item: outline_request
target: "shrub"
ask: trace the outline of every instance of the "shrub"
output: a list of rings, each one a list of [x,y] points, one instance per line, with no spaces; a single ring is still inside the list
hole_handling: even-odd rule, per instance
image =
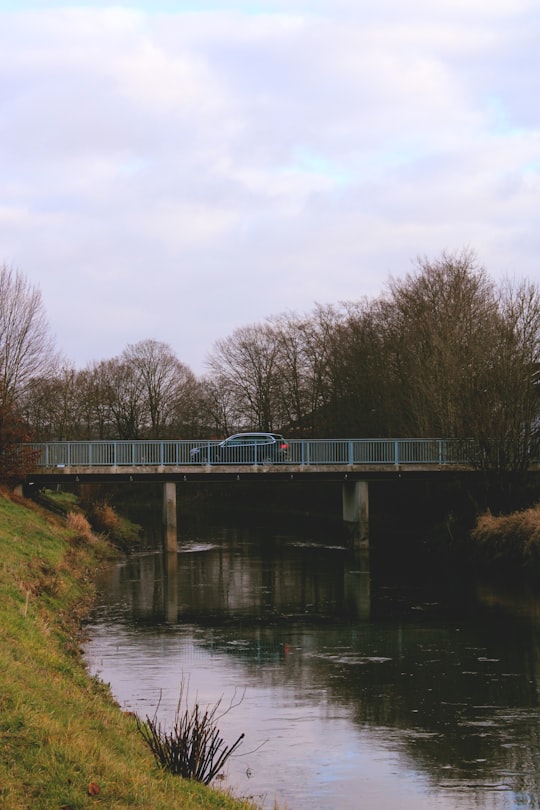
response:
[[[536,563],[540,560],[540,503],[531,508],[506,515],[494,516],[489,512],[480,516],[472,533],[472,537],[483,552],[487,553],[492,560],[501,561],[510,560],[521,564]]]
[[[243,732],[230,747],[225,745],[215,722],[220,718],[216,716],[221,704],[221,699],[212,706],[202,710],[197,701],[191,709],[187,704],[187,694],[183,708],[185,685],[182,681],[180,697],[172,730],[168,733],[157,720],[157,711],[152,719],[147,716],[145,724],[137,717],[137,726],[139,731],[151,750],[160,767],[175,775],[201,782],[206,785],[216,776],[233,752],[237,749],[244,737]],[[221,716],[231,709],[232,705]]]

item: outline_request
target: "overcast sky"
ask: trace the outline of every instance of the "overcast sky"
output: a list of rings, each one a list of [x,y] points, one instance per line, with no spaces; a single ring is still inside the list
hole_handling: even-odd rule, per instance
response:
[[[40,289],[58,349],[77,367],[117,356],[129,344],[150,338],[168,343],[180,359],[201,375],[214,343],[237,328],[286,311],[310,312],[314,305],[376,297],[391,276],[402,277],[413,268],[415,258],[472,248],[495,282],[506,276],[540,280],[540,7],[537,0],[163,0],[104,2],[0,1],[0,262],[17,268]]]

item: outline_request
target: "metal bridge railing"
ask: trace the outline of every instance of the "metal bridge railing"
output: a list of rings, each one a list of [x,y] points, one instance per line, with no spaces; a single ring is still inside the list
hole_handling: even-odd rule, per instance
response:
[[[294,439],[288,441],[288,455],[281,457],[267,457],[262,446],[238,448],[232,456],[219,457],[216,451],[220,443],[216,441],[178,440],[134,441],[74,441],[33,443],[25,445],[38,455],[37,467],[150,467],[222,465],[277,463],[281,465],[309,466],[336,465],[433,465],[442,466],[471,463],[475,456],[474,442],[454,439]]]

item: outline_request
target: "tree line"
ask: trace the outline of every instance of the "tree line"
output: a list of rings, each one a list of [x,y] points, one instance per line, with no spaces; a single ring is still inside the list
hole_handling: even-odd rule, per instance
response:
[[[0,267],[0,441],[5,445],[14,435],[40,440],[212,438],[243,430],[279,431],[290,437],[452,437],[475,440],[480,450],[477,462],[489,469],[522,471],[539,451],[540,289],[530,280],[493,282],[470,250],[418,259],[412,271],[400,279],[392,278],[379,298],[316,306],[308,314],[282,313],[259,323],[242,326],[215,343],[207,363],[207,373],[198,378],[167,344],[149,338],[127,346],[119,356],[77,369],[54,351],[40,292],[16,269]]]

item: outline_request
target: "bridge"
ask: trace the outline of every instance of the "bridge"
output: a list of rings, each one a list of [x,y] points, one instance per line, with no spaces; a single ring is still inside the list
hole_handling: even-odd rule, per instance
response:
[[[377,470],[400,467],[407,469],[417,468],[428,469],[456,466],[471,468],[476,451],[472,440],[440,439],[287,439],[287,454],[276,463],[267,453],[263,445],[242,446],[230,451],[225,459],[213,460],[220,443],[214,440],[126,440],[72,441],[31,443],[23,446],[36,455],[36,466],[41,475],[50,475],[54,469],[56,475],[93,475],[157,474],[162,473],[191,475],[204,469],[204,475],[215,473],[218,467],[230,475],[233,467],[240,466],[244,470],[262,467],[274,475],[281,469],[295,469],[310,473],[335,467],[340,471],[347,467]],[[202,465],[201,458],[210,460]]]
[[[255,479],[294,480],[316,479],[342,481],[343,520],[355,527],[356,540],[360,543],[367,542],[369,534],[369,502],[368,481],[380,478],[408,475],[471,472],[477,469],[478,454],[474,442],[454,439],[297,439],[287,440],[287,455],[277,459],[266,457],[263,446],[242,447],[225,458],[216,459],[215,451],[219,441],[171,440],[118,441],[114,440],[43,442],[20,445],[22,451],[31,455],[35,465],[26,482],[28,486],[74,481],[98,482],[125,481],[161,481],[163,485],[163,506],[166,546],[169,550],[175,549],[177,541],[176,510],[176,484],[189,481],[215,481]]]

